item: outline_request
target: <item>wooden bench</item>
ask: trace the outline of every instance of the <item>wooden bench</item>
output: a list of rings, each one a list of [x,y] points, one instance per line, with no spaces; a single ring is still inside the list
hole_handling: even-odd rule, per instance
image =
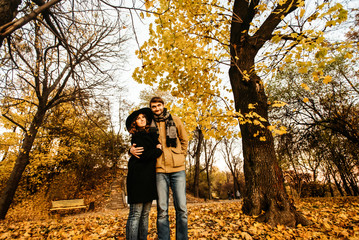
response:
[[[87,208],[87,207],[84,203],[84,199],[72,199],[70,200],[64,200],[52,201],[52,206],[50,210],[50,211],[61,210],[77,209],[82,208]]]

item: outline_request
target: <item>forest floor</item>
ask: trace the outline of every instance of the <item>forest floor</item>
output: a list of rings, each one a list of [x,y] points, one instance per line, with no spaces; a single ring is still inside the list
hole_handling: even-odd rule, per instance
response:
[[[359,197],[347,197],[343,198],[309,198],[297,200],[295,204],[298,210],[302,212],[307,218],[314,223],[310,226],[298,226],[292,229],[281,225],[274,227],[265,224],[256,222],[254,218],[243,214],[241,210],[242,201],[234,200],[226,200],[197,203],[188,203],[188,212],[189,239],[315,239],[359,239]],[[11,218],[0,222],[0,239],[92,239],[125,239],[125,231],[128,209],[112,210],[103,209],[95,212],[79,212],[64,216],[54,214],[45,219],[28,221],[16,221]],[[156,210],[154,205],[150,212],[149,235],[148,239],[156,239]],[[169,210],[171,226],[171,235],[174,240],[175,228],[175,212],[172,206]]]

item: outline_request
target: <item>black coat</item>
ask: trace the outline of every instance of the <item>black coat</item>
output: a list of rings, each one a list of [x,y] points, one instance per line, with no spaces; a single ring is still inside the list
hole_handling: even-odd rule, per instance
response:
[[[162,150],[155,147],[159,142],[156,136],[153,135],[144,131],[135,133],[132,136],[131,144],[135,143],[137,147],[144,147],[144,150],[139,159],[133,156],[129,159],[128,166],[127,184],[128,200],[128,204],[138,203],[142,203],[149,202],[157,198],[156,177],[156,159],[162,154]]]

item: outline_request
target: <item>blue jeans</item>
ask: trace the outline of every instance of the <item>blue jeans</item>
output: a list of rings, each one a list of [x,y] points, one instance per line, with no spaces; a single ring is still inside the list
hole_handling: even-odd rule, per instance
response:
[[[158,240],[170,240],[170,230],[168,213],[169,197],[169,187],[171,187],[173,193],[173,197],[174,205],[176,212],[176,240],[184,240],[188,239],[187,211],[186,200],[186,178],[185,171],[179,171],[181,172],[167,173],[156,173],[156,180],[158,197],[157,204],[157,224]]]
[[[126,239],[131,240],[136,240],[140,239],[147,240],[148,230],[148,221],[149,213],[151,208],[152,200],[151,202],[143,203],[130,204],[130,209],[126,227]]]

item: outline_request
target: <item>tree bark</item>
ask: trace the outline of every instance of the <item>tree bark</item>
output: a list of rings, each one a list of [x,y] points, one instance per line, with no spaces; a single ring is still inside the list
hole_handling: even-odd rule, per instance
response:
[[[198,139],[197,146],[195,154],[195,159],[194,180],[193,187],[194,191],[194,195],[195,197],[199,197],[199,184],[200,166],[200,160],[202,145],[203,139],[204,137],[202,132],[201,129],[197,128],[196,130],[198,135]]]
[[[211,200],[212,198],[212,187],[210,173],[209,168],[207,165],[206,170],[207,183],[208,189],[208,199]]]
[[[276,158],[274,147],[274,141],[271,133],[268,129],[268,115],[267,97],[264,91],[263,85],[261,80],[255,72],[255,58],[259,50],[266,41],[270,40],[272,32],[280,22],[281,14],[287,14],[295,9],[296,2],[289,0],[284,4],[279,6],[272,12],[253,36],[248,34],[250,24],[256,13],[256,5],[260,1],[255,1],[235,0],[231,28],[230,48],[231,56],[231,66],[229,71],[229,75],[234,97],[236,111],[239,111],[244,116],[252,111],[255,112],[267,120],[267,122],[261,122],[266,128],[262,128],[257,125],[248,123],[239,123],[242,135],[242,141],[244,161],[244,170],[246,185],[246,190],[244,197],[243,212],[249,215],[260,215],[256,220],[275,226],[279,224],[294,227],[298,224],[307,225],[310,223],[304,216],[297,211],[289,198],[285,189],[283,175]],[[252,105],[256,109],[250,109]],[[258,138],[262,136],[262,141]]]
[[[5,217],[11,204],[17,188],[21,179],[21,177],[26,167],[29,163],[29,154],[38,131],[38,128],[41,126],[45,116],[46,110],[39,109],[36,114],[31,124],[28,132],[26,132],[23,141],[22,146],[20,150],[16,160],[15,165],[5,187],[2,191],[0,199],[0,219],[5,219]]]

